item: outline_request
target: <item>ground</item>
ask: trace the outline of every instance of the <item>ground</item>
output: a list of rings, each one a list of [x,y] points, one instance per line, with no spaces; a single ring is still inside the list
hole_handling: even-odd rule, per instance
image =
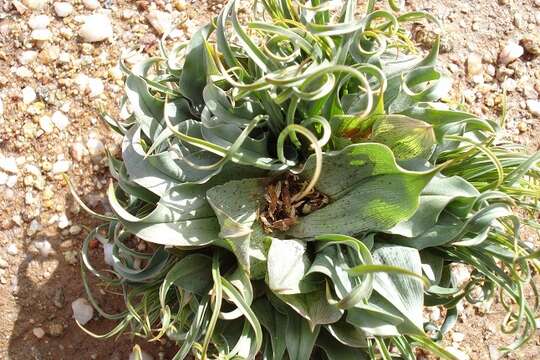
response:
[[[54,1],[40,0],[0,1],[0,98],[4,107],[0,112],[0,160],[4,162],[0,172],[0,348],[0,359],[127,359],[134,343],[138,343],[155,358],[170,359],[171,349],[167,344],[147,344],[144,340],[123,335],[115,341],[94,339],[83,332],[72,319],[71,301],[86,296],[81,282],[78,252],[88,228],[95,224],[76,204],[68,193],[61,173],[67,173],[83,199],[95,209],[107,210],[103,191],[109,179],[103,154],[105,146],[113,152],[118,148],[118,138],[98,120],[98,109],[102,107],[114,116],[119,116],[118,105],[122,92],[122,83],[117,64],[123,49],[141,50],[143,55],[157,54],[160,25],[151,26],[147,17],[155,8],[171,14],[173,20],[181,23],[174,36],[181,40],[220,9],[222,4],[205,1],[100,1],[98,9],[90,10],[91,1],[71,1],[74,7],[71,14],[61,19],[55,14]],[[540,142],[540,122],[539,113],[527,108],[526,100],[537,100],[540,92],[540,59],[527,53],[506,66],[498,64],[498,57],[508,41],[518,42],[525,37],[540,33],[540,1],[451,0],[417,1],[406,2],[408,9],[429,11],[443,21],[445,52],[442,62],[454,79],[453,98],[458,101],[462,95],[470,111],[486,117],[499,118],[506,100],[507,108],[506,136],[536,151]],[[501,336],[498,327],[503,315],[500,304],[495,303],[490,309],[467,306],[454,334],[447,341],[467,353],[474,359],[496,359],[496,348],[510,342],[511,336]],[[84,15],[103,12],[112,18],[113,39],[87,44],[77,35]],[[524,359],[540,359],[540,339],[538,335],[527,346],[510,357]],[[105,334],[115,324],[97,316],[88,325],[89,330]],[[48,15],[50,35],[29,28],[40,14]],[[467,74],[467,62],[473,63],[475,55],[482,61],[473,78]],[[116,303],[106,304],[109,311],[121,310]],[[93,250],[94,258],[102,258],[102,249]],[[48,36],[48,41],[33,41],[32,37]],[[419,43],[425,40],[422,33],[417,33]],[[537,241],[532,234],[529,241]]]

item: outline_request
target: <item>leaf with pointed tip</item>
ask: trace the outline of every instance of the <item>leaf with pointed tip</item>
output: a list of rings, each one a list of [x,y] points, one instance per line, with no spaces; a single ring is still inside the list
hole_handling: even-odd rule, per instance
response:
[[[290,359],[301,360],[309,360],[313,351],[314,346],[320,330],[320,326],[315,327],[315,329],[311,329],[307,321],[291,310],[289,310],[287,317],[286,347]]]
[[[286,234],[299,239],[308,239],[324,233],[336,233],[351,235],[369,231],[381,231],[386,230],[411,217],[418,207],[420,193],[437,172],[438,168],[422,172],[407,171],[398,166],[391,150],[385,145],[373,143],[363,143],[349,146],[339,152],[325,154],[323,160],[323,170],[317,186],[318,190],[330,196],[330,204],[300,219]],[[310,179],[314,170],[314,160],[312,156],[307,162],[301,176]]]
[[[430,155],[436,142],[435,136],[432,125],[428,123],[402,115],[386,115],[378,117],[373,127],[371,139],[372,141],[386,145],[391,149],[398,160],[408,160],[416,158],[420,158],[427,159]]]

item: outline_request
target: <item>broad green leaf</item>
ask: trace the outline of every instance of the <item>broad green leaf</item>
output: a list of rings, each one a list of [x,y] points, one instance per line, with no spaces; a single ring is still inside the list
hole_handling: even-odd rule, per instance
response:
[[[301,239],[308,239],[324,233],[336,233],[352,235],[368,231],[381,231],[386,230],[411,217],[418,208],[420,193],[436,173],[437,169],[424,172],[407,171],[398,166],[391,150],[383,144],[365,143],[349,146],[337,153],[324,154],[323,171],[316,188],[330,197],[331,201],[327,206],[299,219],[298,223],[286,233],[290,236]],[[307,179],[314,174],[314,161],[310,157],[301,175]]]
[[[287,318],[286,316],[277,311],[265,297],[261,297],[253,303],[252,308],[254,312],[263,326],[268,332],[270,335],[270,339],[272,350],[272,355],[271,359],[276,360],[282,359],[286,349]]]
[[[160,301],[163,307],[165,307],[165,300],[168,292],[173,284],[184,290],[202,295],[208,292],[212,285],[211,282],[211,269],[212,259],[208,256],[201,254],[193,254],[185,257],[178,261],[168,272],[160,288]]]
[[[303,241],[297,240],[282,240],[273,238],[268,252],[267,263],[267,282],[269,287],[274,293],[281,294],[296,294],[302,292],[302,286],[301,282],[309,268],[310,264],[306,253],[306,245]]]
[[[206,196],[220,223],[220,237],[224,239],[237,258],[242,267],[251,275],[252,261],[254,266],[258,266],[258,262],[264,262],[266,258],[263,243],[263,234],[258,224],[254,224],[257,218],[257,211],[264,189],[263,182],[259,179],[243,179],[245,180],[230,181],[223,185],[215,186],[207,191]]]
[[[288,311],[287,321],[286,344],[288,354],[290,359],[301,360],[309,360],[313,351],[314,346],[320,330],[320,326],[315,327],[315,329],[311,329],[307,321],[292,311]]]
[[[384,273],[376,273],[373,286],[375,291],[389,302],[411,323],[421,332],[423,328],[423,288],[422,281],[415,277],[400,274]],[[374,250],[373,257],[375,263],[383,264],[405,269],[417,273],[420,277],[422,274],[421,262],[418,250],[411,248],[402,246],[390,245],[381,245]]]
[[[317,346],[321,348],[325,353],[329,360],[362,360],[368,358],[365,353],[361,350],[356,348],[352,348],[344,345],[335,339],[332,335],[324,331],[319,334],[319,336],[317,339]]]
[[[146,81],[141,77],[131,73],[126,80],[125,89],[128,100],[132,107],[137,122],[147,137],[153,139],[161,132],[164,126],[161,122],[163,115],[164,102],[158,99],[150,93]]]
[[[435,136],[432,125],[428,123],[401,115],[386,115],[378,118],[373,126],[371,140],[386,145],[391,149],[398,160],[407,160],[415,158],[422,158],[427,159],[431,153],[436,142]]]

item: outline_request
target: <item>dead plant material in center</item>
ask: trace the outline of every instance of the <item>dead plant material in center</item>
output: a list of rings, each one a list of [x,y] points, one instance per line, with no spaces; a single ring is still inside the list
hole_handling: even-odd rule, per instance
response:
[[[309,214],[314,211],[326,206],[329,202],[328,196],[314,189],[301,199],[295,200],[297,194],[301,193],[308,182],[303,180],[297,175],[288,172],[275,179],[266,186],[264,197],[265,201],[264,205],[259,213],[259,217],[264,229],[266,233],[271,233],[275,230],[286,231],[297,222],[298,218]]]

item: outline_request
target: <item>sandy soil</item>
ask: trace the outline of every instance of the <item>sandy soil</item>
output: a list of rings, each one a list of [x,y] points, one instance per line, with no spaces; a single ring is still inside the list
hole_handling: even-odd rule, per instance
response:
[[[197,26],[219,10],[221,4],[207,1],[187,1],[185,9],[168,0],[148,1],[100,1],[98,9],[90,10],[79,0],[71,1],[74,7],[72,14],[63,18],[56,16],[52,0],[0,1],[0,98],[3,104],[3,116],[0,110],[0,158],[14,160],[16,168],[0,169],[0,344],[0,359],[127,359],[134,343],[138,343],[155,358],[169,359],[173,349],[167,344],[148,344],[143,340],[124,335],[115,340],[99,340],[86,335],[72,320],[71,302],[85,295],[81,281],[78,254],[83,238],[94,221],[81,211],[69,195],[60,173],[67,172],[84,200],[96,209],[107,210],[103,190],[108,181],[103,149],[104,145],[113,151],[118,148],[118,139],[98,119],[97,109],[99,105],[118,117],[118,103],[122,93],[122,81],[116,68],[121,49],[141,49],[144,55],[156,54],[159,35],[146,18],[153,8],[170,13],[175,20],[186,19],[176,32],[179,38],[187,37]],[[537,100],[540,92],[540,58],[526,55],[505,67],[496,63],[499,53],[508,41],[518,42],[526,36],[540,33],[540,1],[450,0],[415,1],[407,2],[408,9],[429,10],[445,23],[445,52],[441,61],[455,79],[453,96],[463,95],[472,112],[489,117],[500,117],[503,87],[507,92],[508,120],[506,124],[507,136],[537,151],[540,143],[540,118],[527,108],[527,100]],[[450,336],[448,341],[475,359],[495,359],[495,348],[511,341],[510,336],[500,336],[498,325],[503,316],[500,305],[494,304],[486,313],[471,305],[465,308],[465,322],[461,319],[455,331],[466,336]],[[91,44],[83,42],[77,34],[82,15],[105,13],[111,16],[114,34],[111,40]],[[49,16],[50,40],[43,42],[32,41],[31,18],[41,14]],[[540,359],[540,336],[512,357],[518,359]],[[476,52],[482,59],[481,75],[471,79],[467,74],[467,59]],[[98,333],[107,333],[115,324],[96,315],[87,328]],[[115,302],[106,304],[109,311],[122,309]],[[96,247],[92,255],[102,259],[102,250]],[[49,252],[43,248],[44,239],[53,247]],[[40,10],[31,8],[41,3],[45,4]],[[533,234],[530,240],[537,241]]]

